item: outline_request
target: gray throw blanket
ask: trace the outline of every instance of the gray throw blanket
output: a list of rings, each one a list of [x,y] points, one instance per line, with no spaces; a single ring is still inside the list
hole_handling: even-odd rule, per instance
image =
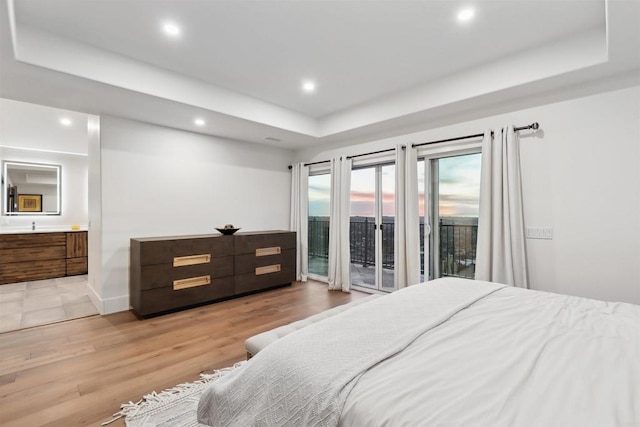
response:
[[[346,398],[358,379],[366,370],[401,351],[422,335],[480,299],[505,286],[462,279],[440,279],[434,281],[412,286],[353,308],[292,333],[269,345],[240,368],[210,385],[204,392],[198,405],[198,422],[212,426],[262,426],[266,427],[337,426]]]

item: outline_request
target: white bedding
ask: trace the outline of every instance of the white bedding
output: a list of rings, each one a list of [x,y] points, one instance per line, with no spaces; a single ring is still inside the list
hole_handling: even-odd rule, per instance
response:
[[[224,381],[220,381],[205,392],[199,406],[199,419],[214,425],[263,425],[382,426],[640,426],[640,307],[628,304],[614,304],[457,279],[441,279],[427,284],[417,285],[362,305],[300,330],[271,344]],[[397,303],[403,299],[408,309],[398,311]],[[467,303],[457,295],[471,292]],[[400,322],[391,321],[394,311]]]
[[[608,427],[640,426],[640,307],[630,304],[612,303],[507,287],[488,296],[415,341],[410,347],[362,375],[346,401],[341,418],[341,426],[581,426]]]

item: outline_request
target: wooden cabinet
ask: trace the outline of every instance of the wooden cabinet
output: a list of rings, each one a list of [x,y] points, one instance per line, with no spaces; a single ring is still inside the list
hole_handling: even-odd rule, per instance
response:
[[[27,233],[9,234],[0,234],[0,284],[4,284],[28,281],[40,280],[87,273],[87,232],[80,232]]]
[[[88,271],[88,246],[87,231],[80,231],[78,232],[74,232],[66,233],[66,275],[68,276],[86,274]]]
[[[141,238],[131,239],[130,263],[130,305],[142,317],[224,299],[269,288],[290,284],[295,280],[295,233],[279,231],[254,233],[240,233],[231,236],[211,235]]]

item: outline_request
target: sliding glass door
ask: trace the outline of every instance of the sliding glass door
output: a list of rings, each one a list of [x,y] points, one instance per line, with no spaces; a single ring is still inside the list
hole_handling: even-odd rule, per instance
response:
[[[351,269],[352,284],[378,290],[390,291],[394,290],[394,235],[395,213],[395,164],[390,164],[361,167],[353,169],[351,175],[351,204],[350,227]]]
[[[480,170],[480,149],[479,147],[462,151],[439,153],[422,153],[418,163],[420,223],[421,281],[448,276],[473,278],[475,274],[475,259],[477,235]],[[350,266],[353,285],[384,291],[393,291],[395,271],[394,261],[395,191],[395,163],[355,166],[351,173],[350,206]],[[327,171],[314,173],[309,176],[308,262],[310,277],[326,278],[328,274],[329,222],[331,176]]]
[[[433,155],[425,157],[419,164],[419,175],[422,188],[420,204],[421,226],[421,251],[423,255],[421,270],[424,279],[432,279],[442,277],[453,277],[474,278],[475,269],[479,199],[480,171],[480,153],[456,155]]]

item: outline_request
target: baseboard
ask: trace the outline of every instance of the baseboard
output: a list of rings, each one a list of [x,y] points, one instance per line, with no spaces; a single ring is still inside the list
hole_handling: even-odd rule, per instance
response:
[[[102,301],[93,288],[88,284],[87,285],[87,294],[89,298],[94,305],[98,310],[99,314],[103,314]]]
[[[110,314],[123,311],[127,311],[130,309],[129,302],[129,296],[125,295],[117,297],[102,299],[91,286],[87,285],[88,295],[93,304],[95,305],[101,315]]]

